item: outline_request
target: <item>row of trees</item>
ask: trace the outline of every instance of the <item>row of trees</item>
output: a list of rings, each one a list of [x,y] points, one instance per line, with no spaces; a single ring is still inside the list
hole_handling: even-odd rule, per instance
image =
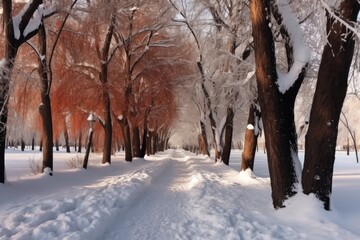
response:
[[[57,144],[62,134],[68,147],[70,139],[80,146],[86,137],[86,119],[89,113],[94,113],[99,123],[95,130],[98,137],[94,142],[103,152],[102,163],[110,163],[112,152],[124,144],[126,151],[126,161],[132,161],[132,157],[143,157],[146,152],[151,153],[164,148],[168,143],[170,128],[176,114],[175,89],[186,80],[185,75],[192,70],[186,62],[191,55],[186,41],[176,36],[176,26],[169,25],[172,13],[166,1],[95,1],[79,2],[75,0],[58,3],[38,1],[31,1],[26,4],[3,0],[3,40],[5,57],[1,64],[3,88],[3,108],[1,154],[1,182],[5,182],[4,153],[6,142],[6,129],[19,135],[7,140],[26,140],[38,138],[43,148],[43,162],[42,169],[49,168],[53,171],[53,143]],[[11,121],[7,125],[8,115]],[[105,140],[99,141],[99,136]]]
[[[329,209],[334,158],[339,119],[347,87],[348,74],[353,56],[356,19],[359,11],[359,2],[355,0],[344,0],[336,6],[324,1],[317,3],[306,1],[300,3],[283,0],[260,1],[222,0],[214,1],[168,0],[146,1],[142,0],[80,1],[75,0],[58,3],[51,1],[30,1],[26,4],[2,0],[3,31],[1,54],[5,57],[0,63],[1,94],[0,99],[1,108],[0,161],[0,181],[5,182],[4,158],[7,128],[15,133],[13,126],[23,126],[25,132],[33,138],[37,135],[41,139],[43,148],[43,167],[53,170],[52,161],[53,142],[57,143],[62,133],[66,142],[73,141],[81,145],[86,136],[86,118],[89,113],[94,113],[98,122],[95,143],[103,152],[102,163],[111,163],[111,154],[120,144],[125,146],[126,161],[131,161],[133,157],[144,157],[145,151],[154,152],[157,146],[165,147],[169,140],[174,120],[178,118],[178,106],[185,102],[197,108],[196,124],[200,152],[208,155],[211,141],[215,150],[215,160],[228,164],[232,144],[235,116],[246,108],[248,116],[241,170],[253,169],[255,152],[258,135],[264,130],[268,157],[274,208],[284,207],[284,201],[301,190],[307,194],[313,193],[324,202],[325,209]],[[304,166],[302,170],[297,157],[297,130],[294,110],[300,89],[306,77],[317,76],[318,80],[310,115],[306,120],[308,128]],[[307,32],[320,30],[323,17],[312,13],[310,9],[323,9],[326,14],[326,29],[314,40],[303,35],[299,22]],[[320,38],[326,39],[326,45],[322,52],[315,51],[322,56],[319,66],[310,57],[306,42],[316,49]],[[299,16],[293,15],[293,9],[298,10]],[[185,122],[188,116],[180,116]],[[11,121],[7,124],[8,114]],[[38,127],[43,130],[38,134]]]

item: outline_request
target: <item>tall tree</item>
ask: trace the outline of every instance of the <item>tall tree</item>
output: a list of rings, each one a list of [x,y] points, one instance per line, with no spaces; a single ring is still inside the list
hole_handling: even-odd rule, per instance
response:
[[[2,110],[0,114],[1,129],[0,130],[0,182],[5,183],[5,152],[6,130],[6,126],[8,115],[9,82],[10,84],[11,74],[19,47],[25,42],[37,34],[42,23],[42,19],[54,13],[56,9],[52,4],[50,8],[42,6],[43,0],[35,0],[30,2],[24,6],[22,11],[17,15],[13,17],[12,0],[2,0],[3,12],[3,23],[5,27],[5,56],[0,65],[0,86],[1,90],[0,97],[0,105]],[[32,26],[29,29],[28,26]]]
[[[354,33],[350,30],[353,22],[357,19],[360,7],[359,0],[343,0],[338,8],[333,9],[323,1],[326,11],[327,23],[326,27],[327,35],[327,42],[323,50],[322,59],[320,65],[316,89],[310,115],[309,127],[306,137],[304,167],[302,173],[302,180],[303,192],[306,194],[314,193],[324,204],[326,210],[330,210],[330,197],[332,190],[333,167],[335,159],[336,142],[337,138],[339,121],[342,107],[346,93],[348,84],[348,75],[354,51]]]
[[[302,40],[298,33],[298,28],[295,33],[293,26],[297,25],[296,21],[292,15],[287,1],[278,2],[272,7],[268,1],[255,0],[251,0],[250,5],[251,17],[253,28],[253,32],[256,66],[256,72],[259,104],[261,108],[268,160],[272,191],[273,206],[276,208],[284,207],[283,202],[297,192],[296,186],[300,173],[300,164],[297,158],[297,139],[294,120],[294,107],[295,99],[303,79],[304,75],[304,70],[309,56],[305,54],[306,50],[303,46]],[[271,12],[271,8],[274,15],[280,14],[281,18],[281,23],[286,31],[292,45],[292,53],[291,64],[289,64],[288,73],[281,77],[277,72],[277,66],[275,52],[275,46],[272,31],[270,27]],[[286,25],[292,23],[292,28]]]

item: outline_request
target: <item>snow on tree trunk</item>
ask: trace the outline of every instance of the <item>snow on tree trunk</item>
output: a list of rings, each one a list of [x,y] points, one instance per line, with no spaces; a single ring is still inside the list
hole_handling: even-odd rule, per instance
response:
[[[284,207],[283,201],[297,193],[296,185],[298,182],[299,172],[299,166],[297,156],[297,139],[294,120],[294,104],[296,96],[304,75],[304,69],[298,72],[298,78],[294,81],[292,78],[293,74],[288,74],[288,81],[292,82],[290,86],[283,88],[279,85],[275,53],[275,47],[272,32],[270,28],[270,3],[266,1],[256,0],[251,0],[250,5],[251,17],[253,28],[253,33],[255,53],[257,85],[258,91],[258,98],[261,110],[263,122],[271,183],[273,204],[275,208]],[[287,30],[289,38],[295,37]],[[294,44],[292,47],[297,48]],[[285,79],[280,80],[285,82]]]
[[[314,193],[323,203],[326,210],[330,210],[330,197],[332,190],[333,167],[335,159],[336,142],[338,131],[338,125],[341,111],[347,89],[348,74],[352,59],[354,50],[354,46],[353,33],[345,25],[340,22],[335,20],[331,13],[327,12],[327,25],[328,41],[324,48],[320,65],[317,84],[310,116],[309,128],[306,137],[304,167],[302,173],[302,183],[304,194]],[[360,7],[360,3],[356,0],[343,0],[336,14],[341,14],[340,17],[346,21],[356,21]]]
[[[247,127],[245,133],[244,147],[242,155],[241,166],[241,170],[244,171],[249,168],[253,171],[254,161],[256,148],[257,146],[257,140],[259,133],[258,127],[256,123],[256,121],[260,121],[256,115],[256,107],[252,103],[249,110],[249,113]]]

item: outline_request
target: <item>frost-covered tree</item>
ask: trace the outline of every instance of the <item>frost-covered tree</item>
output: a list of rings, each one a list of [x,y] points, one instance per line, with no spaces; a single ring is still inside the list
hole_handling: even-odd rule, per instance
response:
[[[53,14],[56,10],[55,4],[48,2],[43,3],[43,0],[33,0],[24,5],[21,11],[14,16],[13,11],[12,0],[2,0],[3,14],[3,21],[5,36],[5,48],[4,57],[0,62],[0,86],[1,90],[0,95],[0,104],[1,108],[0,117],[1,126],[0,133],[0,182],[5,183],[5,152],[6,130],[6,126],[8,115],[8,103],[11,74],[19,47],[32,37],[36,35],[42,25],[43,19]]]

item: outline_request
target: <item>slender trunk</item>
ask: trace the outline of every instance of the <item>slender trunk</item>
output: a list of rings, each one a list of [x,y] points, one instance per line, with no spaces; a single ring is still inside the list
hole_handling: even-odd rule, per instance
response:
[[[8,105],[9,89],[9,85],[11,77],[11,72],[13,68],[14,63],[18,48],[15,42],[13,29],[12,14],[12,1],[3,1],[3,24],[5,28],[5,61],[2,67],[0,67],[0,86],[1,90],[0,99],[0,105],[1,109],[0,116],[0,175],[0,183],[5,183],[5,160],[6,138],[6,127],[8,116]]]
[[[31,150],[34,151],[35,149],[35,140],[36,139],[32,138]]]
[[[147,156],[151,156],[149,155],[153,154],[152,151],[152,144],[153,138],[152,134],[153,136],[153,131],[148,131],[147,140]]]
[[[256,107],[252,103],[249,110],[248,122],[246,123],[248,124],[245,133],[245,137],[243,153],[242,152],[241,170],[244,171],[249,168],[253,171],[254,165],[255,151],[256,153],[257,144],[258,132],[255,132],[255,128],[257,124],[255,123],[256,119]]]
[[[140,157],[140,135],[139,126],[135,126],[133,127],[132,128],[132,143],[133,157]]]
[[[101,53],[101,65],[100,80],[102,84],[102,98],[105,115],[104,118],[105,120],[104,125],[105,123],[104,129],[105,127],[104,145],[103,152],[102,163],[111,163],[112,139],[112,130],[111,109],[110,96],[108,78],[108,64],[109,52],[115,24],[115,18],[112,13],[110,20],[107,33],[105,39],[103,47]]]
[[[66,150],[67,153],[70,153],[70,147],[69,138],[66,122],[65,118],[64,121],[64,135]]]
[[[355,131],[354,131],[352,136],[353,136],[354,149],[356,157],[356,162],[359,163],[359,160],[357,147],[356,138]]]
[[[53,172],[53,136],[52,115],[51,108],[49,83],[47,62],[46,61],[46,57],[40,59],[39,68],[38,70],[41,77],[41,104],[39,108],[42,124],[42,130],[43,138],[42,136],[43,146],[43,159],[42,172],[46,168],[50,168]],[[47,39],[44,25],[42,24],[39,30],[40,52],[41,56],[46,56],[47,47],[46,40]]]
[[[42,152],[43,146],[43,142],[41,138],[40,142],[39,146],[40,145],[39,147],[39,151]]]
[[[349,156],[350,147],[349,142],[349,137],[347,137],[347,146],[346,144],[347,155]]]
[[[77,149],[78,153],[81,153],[82,145],[82,134],[81,130],[79,134],[78,145],[78,151]]]
[[[233,108],[229,107],[227,109],[227,113],[225,127],[225,140],[222,155],[221,160],[227,165],[229,165],[229,162],[232,144],[233,127],[233,123],[234,113]]]
[[[140,154],[140,158],[144,158],[144,157],[146,153],[147,139],[148,131],[146,127],[145,127],[143,131],[142,144]]]
[[[324,48],[319,70],[317,84],[311,111],[308,131],[306,136],[304,168],[302,174],[302,183],[304,194],[314,193],[324,204],[326,210],[330,210],[330,197],[332,190],[333,167],[335,159],[336,142],[338,131],[338,126],[341,110],[347,90],[348,75],[354,51],[354,44],[353,33],[343,24],[327,14],[327,28],[328,36],[327,43]],[[347,21],[356,21],[360,6],[358,0],[343,0],[337,13],[341,13],[343,18]]]

